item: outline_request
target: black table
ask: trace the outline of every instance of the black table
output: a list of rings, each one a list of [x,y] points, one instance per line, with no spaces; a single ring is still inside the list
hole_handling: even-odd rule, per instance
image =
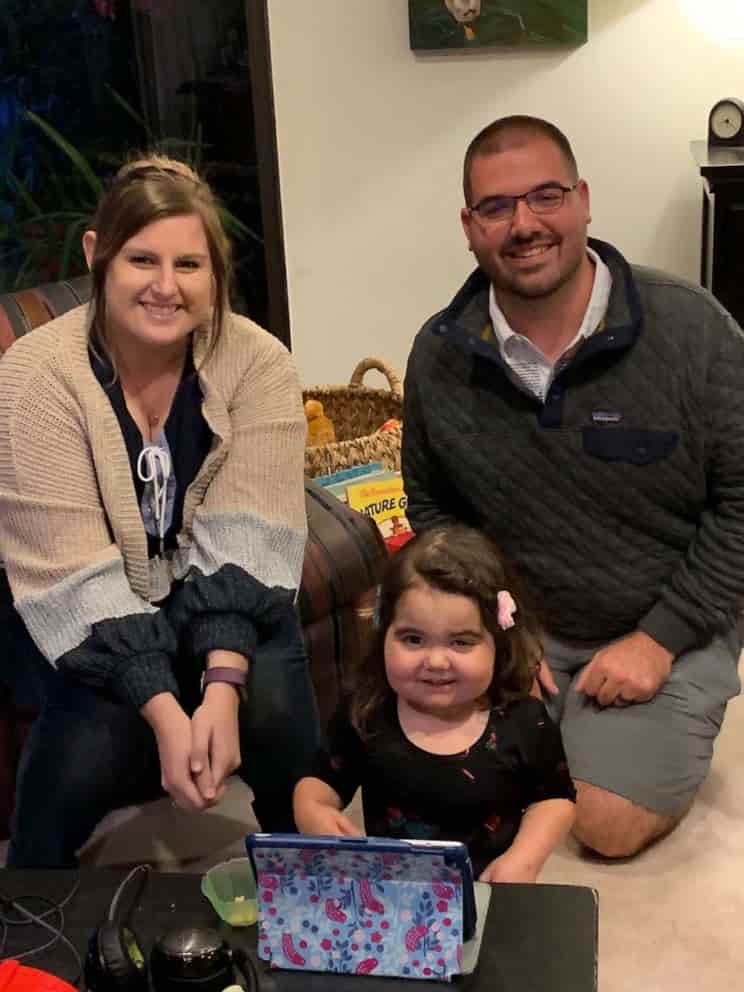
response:
[[[597,937],[598,915],[596,893],[589,888],[557,885],[498,885],[492,894],[478,968],[473,975],[456,978],[454,988],[475,992],[595,992],[597,985]],[[214,927],[233,945],[255,954],[256,927],[233,929],[220,922],[206,899],[201,895],[199,875],[152,872],[128,920],[148,955],[155,939],[166,930],[188,925]],[[112,896],[127,872],[103,869],[84,869],[80,871],[22,871],[0,870],[0,899],[33,893],[60,902],[79,876],[81,887],[65,908],[65,934],[84,958],[89,935],[106,916]],[[271,970],[259,960],[260,992],[344,992],[353,984],[358,992],[413,992],[413,981],[370,976],[360,977]],[[58,943],[52,950],[23,962],[71,980],[77,969],[70,950]],[[10,928],[5,954],[7,958],[44,942],[48,933],[38,928]],[[415,982],[416,989],[453,988],[442,982]],[[137,884],[133,883],[120,907],[125,911]]]

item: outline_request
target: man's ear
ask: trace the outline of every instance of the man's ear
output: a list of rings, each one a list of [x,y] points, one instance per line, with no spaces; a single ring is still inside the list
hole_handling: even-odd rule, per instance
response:
[[[462,207],[460,215],[461,223],[465,234],[469,251],[472,251],[471,233],[472,218],[471,214],[467,207]]]
[[[579,179],[577,182],[577,192],[582,201],[585,212],[585,219],[587,224],[591,223],[590,199],[590,193],[588,183],[583,179]]]
[[[96,232],[92,230],[89,230],[84,233],[82,240],[83,249],[87,265],[89,270],[91,269],[95,251],[95,247],[97,242],[97,237]]]

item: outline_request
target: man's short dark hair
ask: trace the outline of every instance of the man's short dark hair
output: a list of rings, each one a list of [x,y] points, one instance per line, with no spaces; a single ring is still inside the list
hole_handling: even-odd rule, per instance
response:
[[[474,157],[496,154],[536,138],[546,138],[558,147],[571,171],[573,180],[578,179],[578,169],[575,157],[570,144],[564,133],[554,125],[542,119],[525,115],[513,115],[498,119],[485,127],[471,141],[465,154],[463,170],[463,190],[466,204],[470,205],[472,192],[470,178]]]

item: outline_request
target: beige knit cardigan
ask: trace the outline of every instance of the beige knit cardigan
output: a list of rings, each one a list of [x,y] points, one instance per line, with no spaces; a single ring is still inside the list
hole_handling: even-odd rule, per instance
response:
[[[299,586],[306,533],[303,482],[303,453],[306,428],[297,373],[289,353],[280,342],[246,318],[230,314],[216,350],[205,365],[206,331],[194,331],[193,352],[203,397],[203,414],[214,435],[212,448],[186,493],[177,554],[154,576],[125,442],[112,406],[92,370],[88,353],[86,307],[76,308],[18,340],[0,360],[0,548],[16,606],[35,642],[51,662],[87,639],[93,622],[140,612],[154,612],[165,585],[196,567],[209,576],[227,562],[236,564],[267,585],[295,589]]]

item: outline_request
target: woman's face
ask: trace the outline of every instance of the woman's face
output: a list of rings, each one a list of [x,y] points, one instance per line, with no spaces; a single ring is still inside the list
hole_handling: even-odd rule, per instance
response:
[[[171,347],[184,340],[198,326],[208,321],[214,297],[214,283],[208,244],[202,220],[197,214],[185,214],[157,220],[141,229],[125,243],[109,265],[105,279],[106,335],[113,346]],[[87,231],[85,249],[90,262],[95,244],[95,234]]]

